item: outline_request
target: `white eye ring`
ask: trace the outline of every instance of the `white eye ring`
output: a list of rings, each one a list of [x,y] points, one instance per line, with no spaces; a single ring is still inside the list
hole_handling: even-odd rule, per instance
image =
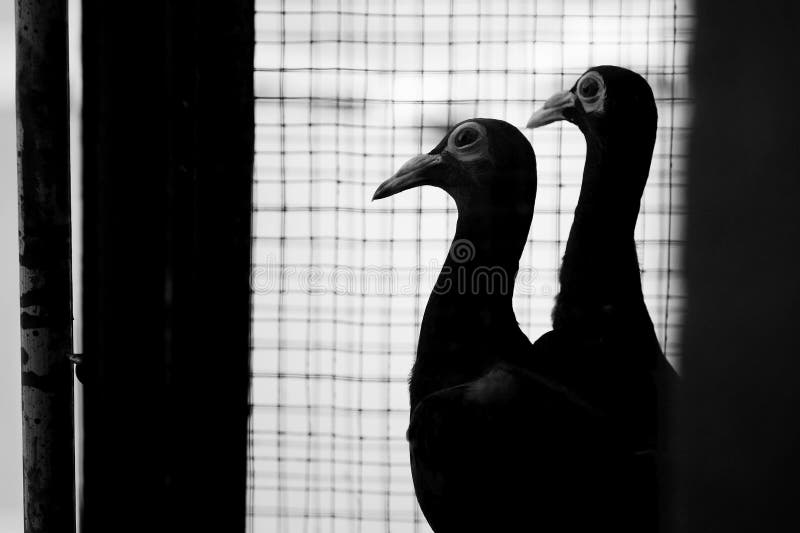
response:
[[[590,71],[580,78],[576,86],[575,92],[587,113],[602,112],[606,89],[604,81],[601,75],[594,71]]]
[[[452,132],[448,140],[448,148],[457,151],[468,151],[476,147],[486,136],[485,130],[480,124],[472,122],[468,122],[461,125]],[[463,141],[463,145],[458,143]]]

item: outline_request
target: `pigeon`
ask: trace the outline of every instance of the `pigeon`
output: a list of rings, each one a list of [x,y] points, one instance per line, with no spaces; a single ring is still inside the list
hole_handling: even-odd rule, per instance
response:
[[[499,120],[477,118],[458,123],[431,152],[414,157],[375,190],[374,199],[382,199],[413,187],[429,185],[445,190],[455,201],[458,211],[456,230],[447,257],[425,310],[409,386],[411,414],[407,434],[415,493],[425,517],[436,533],[482,531],[587,531],[592,527],[617,527],[620,507],[625,498],[615,489],[632,458],[609,414],[591,404],[580,390],[554,378],[557,373],[547,368],[549,353],[540,358],[516,321],[512,306],[514,282],[531,223],[536,195],[536,159],[530,143],[516,127]]]
[[[578,126],[586,140],[586,159],[581,189],[559,275],[560,288],[552,314],[553,330],[538,339],[533,349],[544,360],[545,375],[581,391],[590,404],[608,414],[623,435],[624,445],[637,457],[629,478],[637,490],[632,492],[630,518],[636,531],[657,531],[667,518],[664,503],[659,504],[659,484],[663,503],[670,497],[669,480],[673,448],[670,442],[669,422],[679,379],[662,352],[644,300],[634,234],[640,203],[648,176],[656,136],[657,112],[654,96],[646,80],[635,72],[616,66],[596,66],[583,73],[571,89],[551,96],[530,118],[527,126],[534,129],[563,119]]]

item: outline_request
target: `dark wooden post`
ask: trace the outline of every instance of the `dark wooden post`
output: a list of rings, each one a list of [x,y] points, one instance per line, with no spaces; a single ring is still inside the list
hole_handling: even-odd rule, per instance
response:
[[[59,0],[16,0],[16,79],[19,206],[23,445],[24,521],[26,532],[66,533],[75,531],[74,435],[73,420],[73,370],[69,357],[72,351],[69,138],[69,96],[67,42],[67,3]]]
[[[180,2],[149,0],[135,3],[83,0],[84,142],[84,361],[77,372],[85,387],[84,483],[82,525],[84,533],[206,531],[243,532],[245,527],[250,324],[250,238],[254,136],[253,63],[254,43],[254,0]]]
[[[689,193],[689,227],[687,257],[689,301],[685,344],[685,396],[680,428],[686,451],[681,470],[684,493],[681,531],[706,532],[799,531],[800,423],[800,244],[800,107],[797,102],[800,55],[796,54],[800,12],[799,2],[755,2],[740,0],[710,0],[697,2],[697,34],[692,77],[696,98],[694,128],[692,133]]]

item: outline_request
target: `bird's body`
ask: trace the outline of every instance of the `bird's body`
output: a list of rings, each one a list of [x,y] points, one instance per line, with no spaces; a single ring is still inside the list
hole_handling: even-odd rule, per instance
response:
[[[411,418],[408,433],[412,472],[417,498],[428,521],[437,533],[475,531],[584,531],[600,526],[612,526],[618,531],[632,531],[619,511],[631,499],[629,474],[638,458],[627,446],[624,431],[604,408],[594,406],[583,375],[576,380],[570,364],[558,355],[568,346],[573,350],[567,356],[580,358],[589,353],[582,339],[542,343],[539,354],[519,328],[511,306],[514,282],[532,218],[536,185],[535,155],[526,139],[513,127],[500,121],[476,119],[457,125],[431,153],[413,158],[379,188],[374,197],[381,198],[416,185],[429,184],[443,188],[455,198],[459,213],[455,238],[424,315],[415,365],[410,378]]]
[[[535,352],[550,361],[551,377],[582,391],[593,406],[603,409],[623,432],[623,445],[636,455],[630,478],[637,489],[628,512],[636,531],[657,531],[660,523],[665,524],[664,505],[659,509],[659,484],[665,499],[669,497],[668,483],[670,458],[669,423],[678,377],[664,357],[643,297],[634,233],[641,198],[649,172],[656,133],[657,112],[652,92],[642,76],[619,67],[603,66],[589,69],[570,90],[553,96],[531,119],[529,126],[535,127],[557,120],[568,120],[579,126],[586,139],[587,151],[581,191],[560,272],[560,290],[553,313],[553,330],[535,342]]]
[[[595,411],[570,390],[518,365],[502,362],[494,365],[480,378],[429,395],[418,404],[412,415],[408,433],[411,450],[411,465],[417,499],[435,532],[490,531],[586,531],[596,525],[613,523],[614,499],[621,496],[610,491],[616,471],[628,459],[619,453],[616,438],[602,413]]]
[[[487,291],[485,287],[471,287],[477,290],[434,292],[424,314],[417,357],[410,379],[412,413],[408,433],[412,471],[417,498],[435,532],[492,531],[578,531],[593,524],[609,522],[599,517],[610,512],[614,505],[605,498],[614,467],[631,458],[620,453],[618,429],[609,424],[608,417],[585,400],[581,393],[548,376],[547,370],[517,323],[510,303],[516,266],[504,268],[476,252],[476,257],[465,264],[454,261],[452,251],[439,278],[439,287],[456,287],[459,280],[482,279],[481,271],[509,272],[511,284],[504,290]],[[574,513],[576,502],[584,502],[580,513]],[[495,288],[503,282],[498,275]]]

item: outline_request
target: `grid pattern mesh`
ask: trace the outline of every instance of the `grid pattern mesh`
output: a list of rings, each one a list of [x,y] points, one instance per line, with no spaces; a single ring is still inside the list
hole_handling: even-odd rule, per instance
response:
[[[570,87],[587,66],[610,63],[629,67],[646,76],[655,93],[659,111],[659,127],[652,167],[635,233],[646,300],[667,357],[676,365],[684,307],[682,262],[686,149],[690,104],[686,68],[693,20],[688,0],[537,0],[258,0],[256,18],[256,163],[254,216],[252,414],[250,439],[249,528],[257,532],[429,531],[414,497],[404,436],[408,419],[407,379],[413,360],[421,315],[454,231],[456,214],[453,202],[439,189],[422,188],[371,204],[373,189],[411,156],[431,149],[454,123],[473,116],[501,118],[519,126],[555,91]],[[531,235],[521,263],[514,303],[518,319],[531,340],[546,332],[557,283],[557,271],[579,192],[585,148],[581,133],[571,125],[556,124],[528,133],[537,154],[539,185]]]

